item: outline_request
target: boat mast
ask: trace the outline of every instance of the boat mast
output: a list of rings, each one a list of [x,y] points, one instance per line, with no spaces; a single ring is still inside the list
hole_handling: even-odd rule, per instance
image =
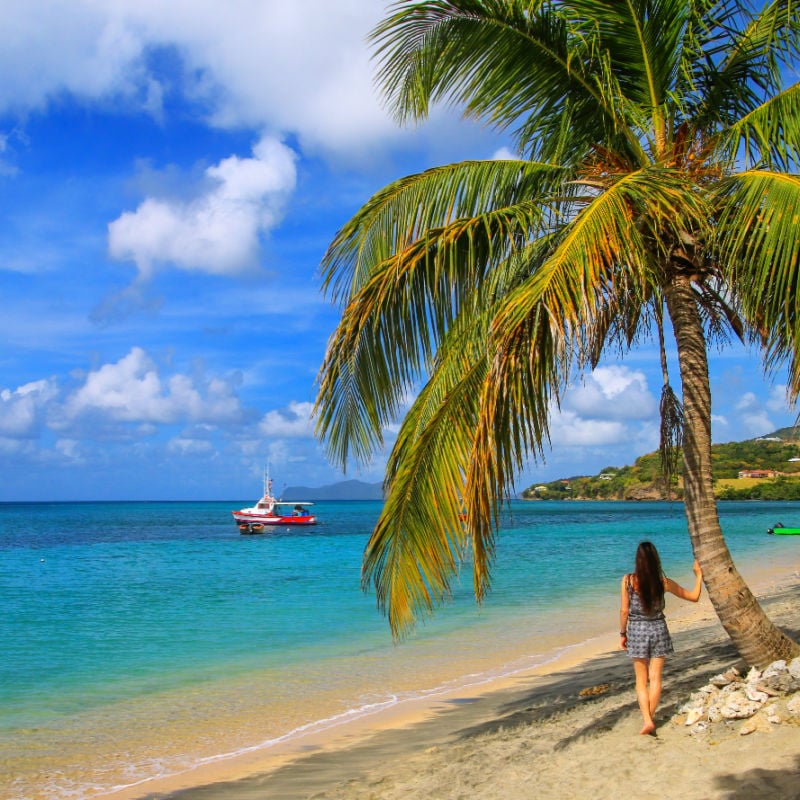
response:
[[[269,462],[265,465],[264,474],[263,496],[272,503],[276,500],[272,493],[273,482],[270,476],[270,466]]]

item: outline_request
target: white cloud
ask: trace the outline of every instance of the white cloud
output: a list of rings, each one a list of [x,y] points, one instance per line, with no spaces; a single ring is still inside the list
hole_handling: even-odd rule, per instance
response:
[[[311,418],[313,404],[309,402],[300,402],[292,401],[286,409],[269,411],[264,416],[259,425],[260,432],[266,437],[295,438],[308,438],[313,437],[313,426]]]
[[[188,375],[176,374],[163,380],[156,365],[141,348],[135,347],[116,363],[105,365],[89,373],[84,384],[66,400],[65,409],[68,417],[73,418],[89,413],[99,413],[115,421],[160,424],[169,424],[185,420],[198,421],[229,422],[238,420],[242,413],[239,402],[227,384],[217,378],[200,385]]]
[[[206,170],[207,190],[190,201],[148,198],[133,212],[126,212],[109,224],[109,253],[116,259],[134,261],[143,277],[148,277],[158,264],[168,263],[183,269],[221,275],[240,272],[253,268],[257,261],[260,235],[270,230],[280,219],[283,202],[296,185],[295,153],[276,139],[264,138],[253,149],[253,158],[229,157]]]
[[[716,414],[712,413],[711,418],[712,426],[718,426],[727,428],[728,424],[728,418],[724,415]]]
[[[551,421],[551,437],[554,447],[562,447],[578,446],[585,447],[602,446],[619,444],[630,437],[625,425],[619,421],[588,419],[582,418],[573,412],[565,410],[554,415]]]
[[[211,121],[222,127],[296,132],[307,148],[356,153],[367,142],[378,143],[395,128],[378,101],[372,85],[373,70],[365,37],[386,12],[383,0],[243,0],[177,0],[167,3],[150,0],[116,0],[113,4],[96,0],[30,0],[5,6],[0,34],[1,108],[23,110],[42,107],[65,92],[90,101],[112,102],[159,115],[166,95],[177,91],[204,106]],[[165,74],[154,55],[168,51],[182,62],[180,73]]]
[[[770,392],[765,404],[768,410],[776,413],[785,414],[791,410],[787,392],[788,387],[785,385],[777,385],[770,387]]]
[[[658,413],[658,405],[655,398],[649,390],[645,374],[622,366],[599,367],[589,374],[581,384],[570,388],[564,400],[565,407],[574,411],[582,417],[592,419],[626,420],[631,419],[647,419]]]
[[[167,447],[168,452],[183,456],[188,455],[206,455],[214,451],[214,445],[210,442],[206,440],[183,437],[176,437],[168,442]]]
[[[68,438],[64,438],[56,440],[54,447],[57,452],[70,461],[83,463],[85,459],[81,451],[80,443],[77,440]]]
[[[599,367],[585,376],[581,383],[571,386],[566,393],[560,409],[553,409],[550,421],[550,430],[553,456],[557,457],[568,448],[592,448],[595,455],[610,463],[626,457],[623,452],[630,453],[632,447],[638,448],[639,454],[657,446],[657,428],[658,404],[649,389],[644,373],[622,366]],[[574,462],[574,453],[569,457]]]
[[[4,77],[0,91],[0,104],[7,108],[38,108],[64,90],[89,99],[106,95],[131,93],[136,83],[128,76],[142,54],[145,44],[144,37],[129,18],[91,3],[76,3],[69,0],[29,0],[25,3],[5,4],[3,11],[3,25],[0,29],[0,69]]]
[[[492,160],[517,160],[521,157],[509,148],[507,147],[501,147],[491,156]]]
[[[761,436],[773,432],[776,427],[759,398],[753,392],[745,392],[738,401],[735,409],[738,413],[739,427],[745,436]]]
[[[46,380],[39,380],[21,386],[14,390],[6,389],[0,390],[0,435],[15,438],[23,438],[35,435],[41,425],[48,405],[58,392],[57,386],[53,382]]]
[[[40,452],[32,442],[23,440],[16,438],[0,436],[0,456],[13,459],[24,458],[35,460],[40,457]]]

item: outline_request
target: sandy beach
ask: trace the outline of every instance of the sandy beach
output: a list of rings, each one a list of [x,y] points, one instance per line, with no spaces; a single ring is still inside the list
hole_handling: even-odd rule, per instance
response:
[[[608,798],[800,798],[800,720],[794,718],[763,732],[740,735],[738,722],[721,722],[696,735],[673,719],[679,707],[712,676],[734,665],[744,669],[705,596],[697,605],[673,604],[669,616],[676,652],[667,662],[656,737],[639,736],[640,721],[629,658],[618,649],[614,632],[598,637],[588,649],[573,652],[561,661],[474,693],[455,693],[423,706],[410,707],[306,740],[302,752],[255,753],[232,762],[215,763],[159,784],[115,794],[115,798],[147,797],[151,800],[301,800],[343,800],[419,798],[509,800],[535,797],[539,800],[579,797]],[[794,637],[800,635],[800,574],[763,574],[752,584],[769,616]]]

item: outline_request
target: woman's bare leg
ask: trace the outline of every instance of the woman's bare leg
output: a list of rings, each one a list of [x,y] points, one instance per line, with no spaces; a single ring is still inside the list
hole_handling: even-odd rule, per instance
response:
[[[651,659],[639,658],[634,658],[633,661],[635,676],[637,698],[644,724],[640,734],[645,735],[654,733],[655,729],[655,725],[650,707],[650,693],[648,685]],[[660,680],[659,682],[659,694],[660,692]]]
[[[663,657],[654,657],[650,659],[648,673],[648,692],[650,716],[654,720],[657,707],[660,700],[662,689],[662,676],[665,658]]]

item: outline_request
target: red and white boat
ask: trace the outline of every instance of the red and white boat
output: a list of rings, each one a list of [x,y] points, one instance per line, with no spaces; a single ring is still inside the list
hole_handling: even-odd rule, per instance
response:
[[[317,524],[317,519],[308,508],[314,503],[306,502],[281,501],[274,497],[272,493],[273,483],[269,476],[269,471],[265,470],[263,495],[254,506],[231,512],[239,527],[241,533],[255,534],[264,532],[266,526],[282,525],[306,526]]]

